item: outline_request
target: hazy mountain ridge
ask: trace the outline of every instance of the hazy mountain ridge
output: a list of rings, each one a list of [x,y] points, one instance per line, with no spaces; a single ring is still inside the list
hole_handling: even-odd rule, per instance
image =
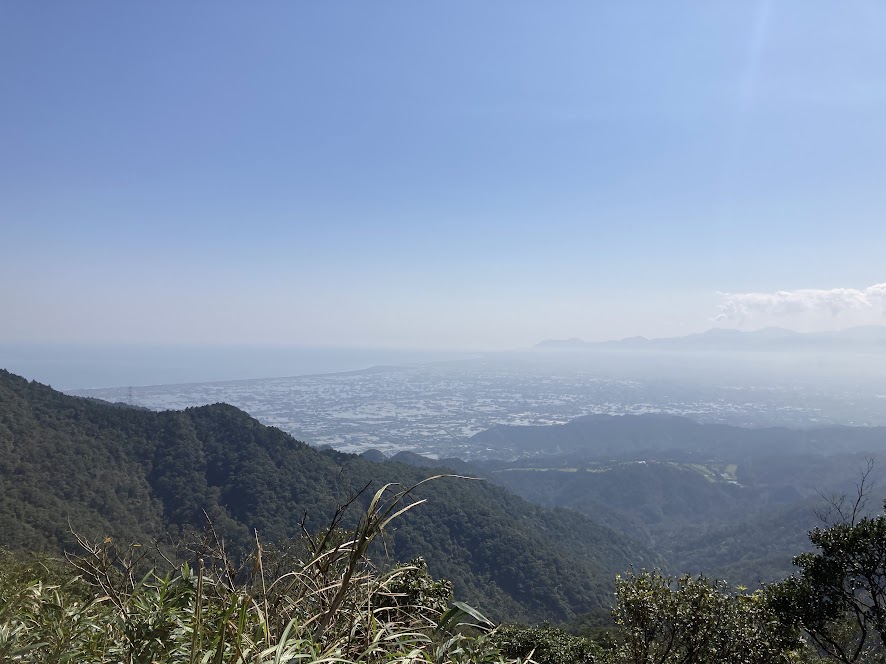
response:
[[[699,457],[705,459],[731,460],[749,453],[764,453],[830,454],[886,450],[886,427],[850,427],[836,426],[811,429],[793,429],[782,427],[753,428],[698,422],[685,417],[660,414],[628,416],[594,414],[576,418],[563,425],[527,426],[499,425],[475,434],[470,440],[493,452],[497,450],[501,458],[538,455],[576,455],[581,458],[644,458],[642,454],[672,452],[679,458]]]
[[[792,572],[791,558],[805,545],[807,530],[819,524],[815,511],[825,503],[822,496],[852,494],[870,458],[875,462],[869,478],[879,492],[872,495],[868,506],[875,509],[881,502],[882,485],[886,478],[886,427],[831,427],[801,430],[775,427],[757,429],[714,424],[700,424],[683,417],[660,415],[622,416],[595,415],[578,418],[564,425],[494,427],[471,438],[498,459],[478,463],[487,478],[540,505],[572,508],[645,543],[663,555],[674,568],[723,576],[733,582],[753,583],[759,578],[774,580]]]
[[[752,331],[722,328],[713,328],[704,332],[684,336],[656,338],[635,337],[599,342],[590,342],[575,338],[562,340],[552,339],[544,340],[535,345],[536,350],[669,350],[692,351],[825,351],[886,352],[886,326],[859,326],[836,331],[802,333],[782,328],[773,327]]]
[[[886,478],[886,427],[821,427],[816,429],[752,428],[700,423],[684,417],[656,414],[633,416],[589,415],[562,425],[493,427],[474,436],[470,441],[485,448],[488,458],[467,463],[453,459],[434,459],[405,451],[390,458],[419,467],[453,467],[461,473],[484,476],[539,505],[566,508],[589,515],[596,521],[640,541],[661,555],[671,570],[702,572],[752,586],[760,579],[773,581],[793,572],[791,558],[808,545],[807,531],[821,523],[815,514],[824,504],[823,496],[852,492],[870,458],[876,461],[869,479],[882,484]],[[386,457],[375,449],[366,457],[384,461]],[[868,507],[876,507],[881,501],[878,494],[872,496]]]

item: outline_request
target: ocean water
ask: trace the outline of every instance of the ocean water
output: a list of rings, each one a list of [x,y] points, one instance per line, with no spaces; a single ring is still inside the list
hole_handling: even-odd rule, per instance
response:
[[[51,385],[60,390],[157,385],[296,376],[357,370],[383,365],[395,365],[461,359],[471,356],[466,352],[449,351],[316,347],[219,346],[75,345],[4,344],[0,348],[0,367],[27,378]]]

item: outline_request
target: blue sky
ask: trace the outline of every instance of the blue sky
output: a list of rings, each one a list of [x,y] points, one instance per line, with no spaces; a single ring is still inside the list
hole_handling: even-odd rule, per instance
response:
[[[665,336],[706,329],[716,322],[750,328],[772,323],[804,329],[886,322],[879,285],[886,281],[886,6],[878,2],[508,2],[187,2],[17,2],[0,7],[0,311],[0,342],[248,343],[503,349],[551,337]],[[801,307],[766,305],[779,291]]]

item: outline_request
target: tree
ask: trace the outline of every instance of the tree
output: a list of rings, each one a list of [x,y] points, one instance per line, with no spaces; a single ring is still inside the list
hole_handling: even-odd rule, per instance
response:
[[[543,624],[538,626],[506,625],[498,628],[492,635],[492,640],[505,656],[528,661],[531,654],[531,661],[537,664],[593,664],[602,658],[602,649],[589,638],[572,635],[561,629],[548,624]]]
[[[634,664],[706,664],[712,662],[733,662],[745,664],[770,664],[795,661],[801,643],[795,627],[782,625],[768,603],[763,591],[730,593],[722,582],[713,582],[701,576],[684,575],[678,578],[663,576],[660,572],[645,570],[637,574],[632,573],[616,580],[617,601],[613,614],[617,624],[621,627],[623,640],[617,651],[616,661]]]
[[[823,652],[842,663],[863,662],[886,654],[886,516],[856,518],[811,531],[809,537],[818,550],[796,556],[793,563],[801,569],[798,574],[770,587],[771,604],[785,622],[805,630],[814,644]]]

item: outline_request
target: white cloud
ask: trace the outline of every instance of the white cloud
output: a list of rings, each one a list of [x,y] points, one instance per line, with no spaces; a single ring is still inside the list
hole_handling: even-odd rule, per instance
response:
[[[815,289],[802,289],[789,291],[734,293],[721,293],[722,301],[716,321],[741,321],[762,316],[780,318],[807,314],[820,315],[824,314],[834,317],[855,312],[866,312],[886,314],[886,283],[879,283],[860,290],[851,288]]]

